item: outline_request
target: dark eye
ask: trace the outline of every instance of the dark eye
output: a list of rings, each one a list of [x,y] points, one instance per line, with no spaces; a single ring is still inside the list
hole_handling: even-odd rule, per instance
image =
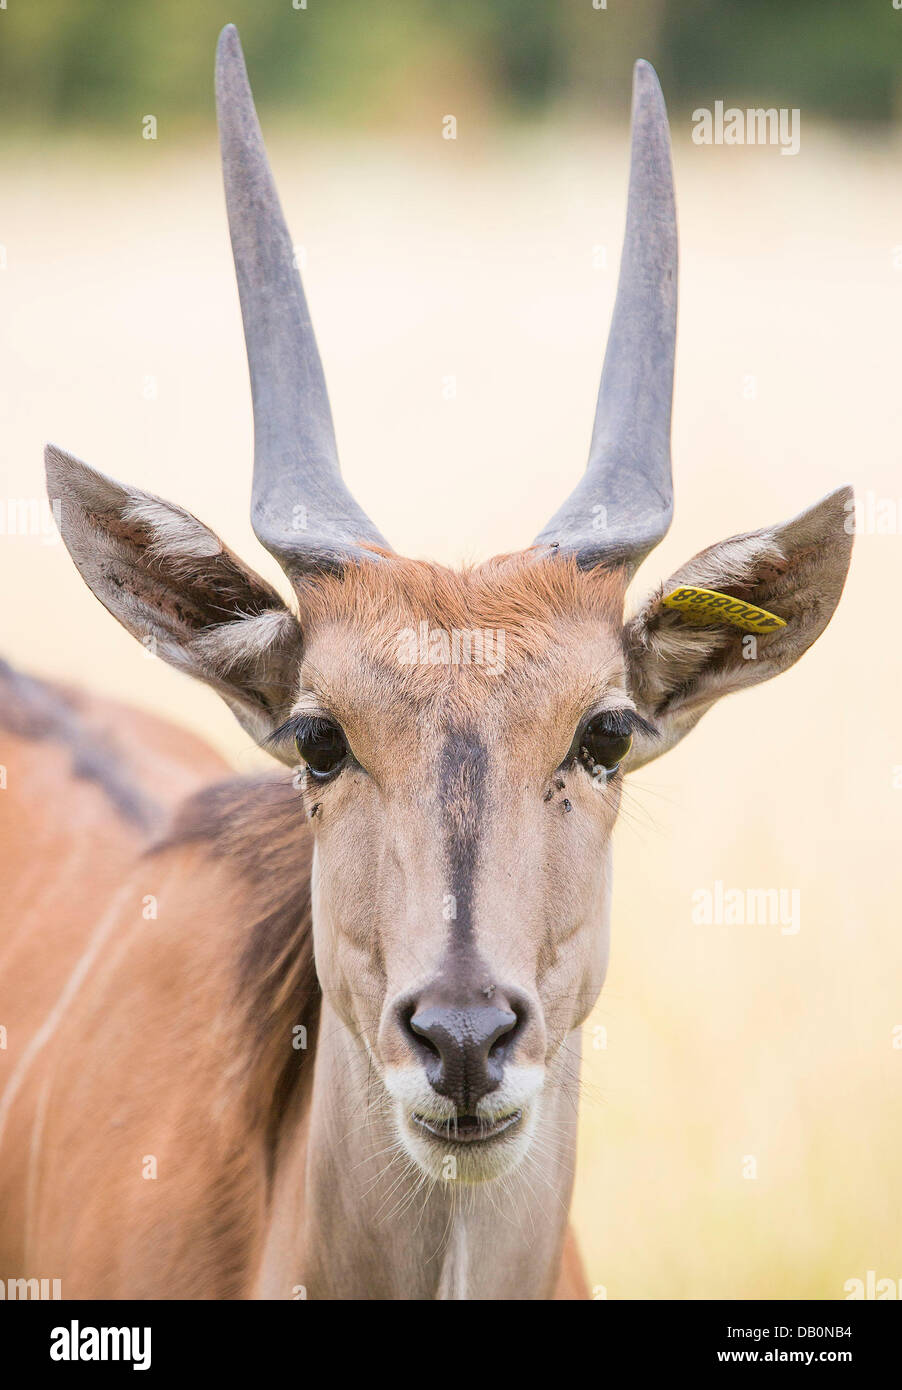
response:
[[[319,781],[326,780],[340,768],[348,754],[348,746],[343,733],[337,725],[325,718],[312,718],[304,721],[297,731],[295,742],[299,755],[307,766],[312,778]]]
[[[580,741],[580,756],[592,767],[601,767],[610,773],[616,770],[630,749],[632,736],[627,715],[623,712],[611,711],[603,713],[590,721],[583,732]]]

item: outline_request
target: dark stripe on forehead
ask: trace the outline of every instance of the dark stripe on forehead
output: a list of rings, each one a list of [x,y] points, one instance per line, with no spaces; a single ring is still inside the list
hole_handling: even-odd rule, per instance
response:
[[[446,855],[450,877],[450,888],[455,900],[455,915],[452,921],[452,937],[461,940],[472,934],[472,892],[479,854],[479,839],[485,807],[485,785],[488,767],[488,754],[484,744],[471,728],[451,725],[448,730],[440,758],[439,791]]]

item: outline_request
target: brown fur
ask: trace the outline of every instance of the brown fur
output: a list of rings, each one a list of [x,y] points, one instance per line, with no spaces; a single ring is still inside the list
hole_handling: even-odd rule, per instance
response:
[[[298,596],[304,630],[351,624],[362,636],[370,659],[385,662],[395,682],[406,674],[397,659],[397,632],[420,619],[441,628],[501,629],[506,633],[505,658],[517,672],[563,646],[569,634],[583,623],[618,630],[626,578],[622,571],[580,570],[573,556],[560,557],[545,547],[496,557],[481,564],[457,570],[427,562],[390,555],[365,566],[349,566],[337,574],[320,574],[305,584]],[[432,687],[457,674],[461,691],[468,681],[478,687],[495,679],[485,666],[474,664],[450,672],[437,666],[408,668],[404,693],[418,693],[425,672],[433,671]]]
[[[141,834],[127,830],[119,851],[106,790],[71,771],[58,785],[57,803],[73,809],[76,794],[93,802],[106,820],[106,873],[87,855],[54,882],[54,891],[86,900],[86,909],[52,979],[44,969],[41,988],[23,991],[29,961],[8,960],[0,1011],[10,1025],[10,1048],[2,1057],[8,1079],[110,898],[132,879],[136,890],[118,910],[105,950],[70,1001],[57,1029],[37,1056],[10,1110],[0,1153],[0,1195],[6,1219],[0,1222],[0,1278],[47,1266],[63,1279],[64,1296],[240,1297],[250,1294],[263,1237],[267,1184],[280,1127],[302,1125],[315,1049],[319,1002],[311,949],[309,882],[310,836],[294,785],[285,777],[223,782],[200,790],[181,804],[165,837],[144,848]],[[165,726],[103,703],[82,700],[83,720],[160,756]],[[46,741],[43,724],[32,718],[25,742],[31,761],[12,760],[19,775],[2,806],[15,819],[38,756],[50,755],[58,780],[70,754]],[[161,885],[159,926],[142,922],[139,911],[143,888]],[[45,686],[28,686],[37,708],[70,707]],[[299,1021],[308,1028],[307,1052],[296,1052],[284,1043]],[[174,730],[188,762],[216,762]],[[140,1167],[145,1152],[160,1162],[159,1179],[141,1182]],[[574,1251],[569,1248],[561,1282],[573,1297]],[[11,1003],[29,995],[32,1012],[18,1017]],[[14,874],[7,872],[5,903],[16,902]],[[8,943],[17,923],[7,914],[0,941]],[[84,806],[77,813],[81,832],[91,834]],[[17,867],[27,878],[30,857],[22,852]],[[181,1075],[191,1083],[173,1091],[172,1080]],[[133,790],[142,787],[132,768]]]
[[[179,808],[171,831],[151,852],[157,854],[198,844],[213,861],[226,860],[252,892],[255,913],[246,928],[244,944],[235,966],[235,1004],[244,1021],[240,1031],[249,1041],[246,1070],[239,1076],[249,1108],[249,1126],[265,1130],[268,1148],[273,1149],[280,1124],[311,1076],[319,1017],[320,995],[313,956],[310,886],[312,844],[299,793],[288,779],[268,777],[230,781],[203,789]],[[306,1048],[295,1051],[284,1046],[296,1025],[306,1028]]]
[[[619,779],[598,785],[567,752],[588,709],[638,707],[662,720],[661,748],[678,740],[716,696],[784,669],[820,633],[838,599],[849,556],[838,494],[753,544],[741,537],[702,556],[696,573],[784,607],[788,628],[763,640],[760,662],[738,661],[735,638],[691,632],[650,603],[621,638],[622,573],[581,572],[573,561],[538,549],[459,573],[383,554],[298,587],[299,625],[286,609],[257,604],[257,577],[205,540],[198,599],[185,550],[199,525],[156,504],[129,534],[129,599],[119,616],[138,635],[160,623],[162,656],[210,681],[262,741],[289,715],[317,710],[341,724],[353,757],[329,783],[265,779],[213,787],[185,803],[168,832],[149,847],[145,828],[158,814],[129,814],[149,798],[165,809],[222,773],[214,754],[155,720],[8,678],[5,756],[10,782],[0,801],[10,853],[0,926],[0,1020],[10,1033],[0,1105],[0,1274],[63,1277],[65,1296],[290,1298],[302,1282],[316,1298],[551,1297],[587,1292],[565,1221],[576,1159],[570,1096],[578,1074],[578,1030],[597,997],[606,970],[611,833],[619,804]],[[459,1153],[461,1185],[438,1177],[441,1146],[423,1147],[413,1116],[447,1117],[404,1036],[402,1001],[441,976],[456,949],[482,992],[525,999],[515,1056],[491,1102],[527,1115],[508,1147]],[[68,526],[84,574],[116,612],[91,529],[127,510],[135,527],[136,496],[73,464],[72,506],[84,487],[95,501]],[[504,668],[399,660],[399,635],[419,627],[503,630]],[[558,1200],[527,1246],[513,1213],[499,1211],[534,1164]],[[465,947],[443,911],[451,874],[466,923]],[[157,613],[168,526],[179,572]],[[236,611],[203,615],[222,578]],[[513,1189],[483,1196],[502,1171],[515,1179]],[[296,1026],[308,1028],[305,1053],[291,1046]],[[691,565],[669,582],[693,582]]]

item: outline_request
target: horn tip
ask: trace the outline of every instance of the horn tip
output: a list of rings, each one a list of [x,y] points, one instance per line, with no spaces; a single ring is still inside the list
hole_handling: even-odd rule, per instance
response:
[[[245,106],[252,100],[244,57],[237,28],[231,23],[222,28],[217,45],[215,65],[215,84],[217,108],[221,124],[234,118],[234,108]]]
[[[633,81],[634,93],[638,98],[657,97],[663,102],[663,95],[660,82],[655,68],[648,60],[639,59],[634,63],[633,72]]]
[[[222,29],[219,35],[218,42],[218,48],[221,50],[227,47],[240,47],[240,42],[237,27],[232,23],[228,23]]]
[[[230,23],[223,27],[218,38],[216,54],[218,68],[224,68],[228,65],[236,64],[243,66],[243,54],[237,27]]]

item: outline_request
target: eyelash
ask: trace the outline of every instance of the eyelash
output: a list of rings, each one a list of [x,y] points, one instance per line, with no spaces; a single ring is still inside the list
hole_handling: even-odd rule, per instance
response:
[[[582,755],[582,745],[588,729],[597,721],[603,721],[604,732],[611,737],[632,739],[638,734],[653,739],[660,737],[658,729],[635,710],[628,708],[606,710],[596,710],[585,717],[579,727],[566,757],[561,767],[568,767],[577,762],[584,762]],[[615,775],[619,770],[618,766],[611,775]]]
[[[595,711],[586,716],[580,724],[567,755],[560,768],[568,768],[578,761],[591,772],[592,768],[583,745],[588,731],[594,723],[600,723],[606,738],[632,740],[637,733],[650,738],[657,738],[659,734],[655,726],[631,708],[606,710]],[[291,717],[271,734],[265,743],[270,746],[285,744],[290,740],[300,753],[300,745],[313,742],[336,730],[341,733],[340,726],[324,716],[301,713]],[[307,767],[314,781],[328,781],[334,773],[318,773]],[[620,769],[620,763],[611,767],[610,776],[615,776]],[[345,740],[347,756],[351,756]],[[342,762],[335,771],[340,771]]]
[[[290,742],[294,743],[313,737],[320,726],[332,723],[320,716],[300,714],[292,716],[274,731],[265,741],[267,746],[275,746]]]
[[[278,729],[271,738],[282,741],[293,735],[294,745],[310,782],[323,785],[333,780],[353,758],[347,740],[341,727],[332,719],[326,716],[303,714],[293,717]]]
[[[588,726],[597,720],[603,720],[607,731],[613,735],[626,737],[641,734],[654,738],[660,736],[657,728],[632,708],[623,708],[596,710],[583,720],[579,730],[580,737]]]

